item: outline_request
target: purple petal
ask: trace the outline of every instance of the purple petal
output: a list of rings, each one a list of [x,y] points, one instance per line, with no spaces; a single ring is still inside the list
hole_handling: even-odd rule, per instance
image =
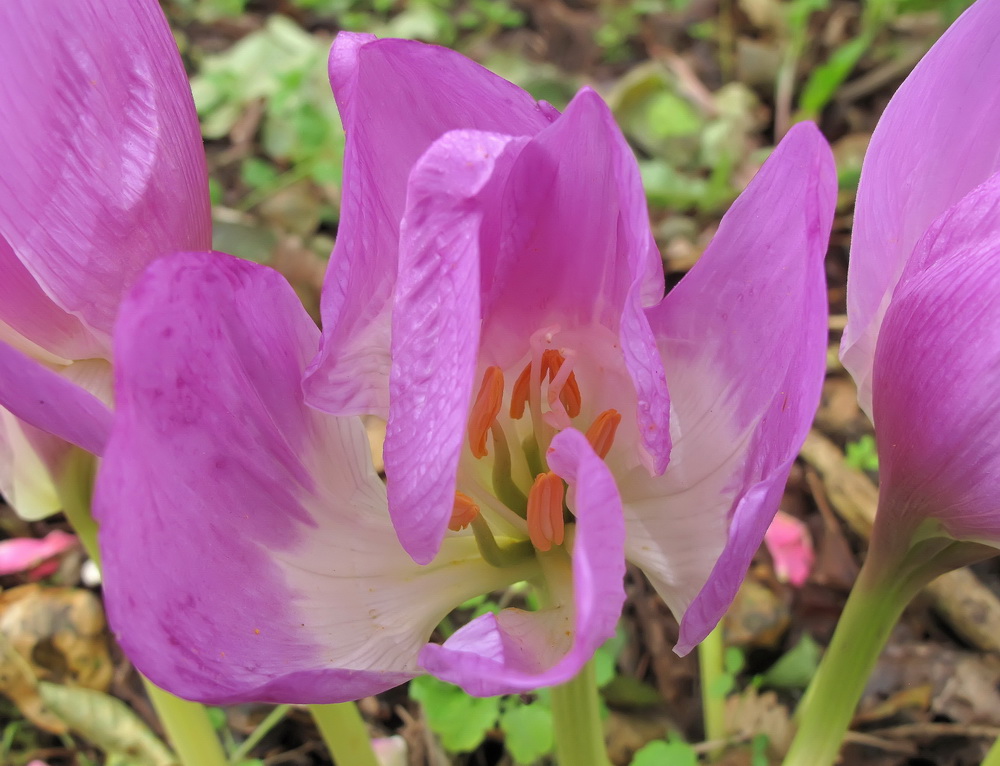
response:
[[[873,375],[874,413],[879,445],[881,496],[876,524],[881,538],[891,537],[905,544],[923,520],[938,519],[951,537],[1000,546],[1000,514],[997,510],[996,488],[1000,470],[1000,405],[996,394],[1000,384],[1000,276],[996,256],[1000,249],[1000,174],[995,175],[935,222],[917,248],[895,293],[879,335]]]
[[[1000,120],[1000,91],[995,87],[1000,75],[1000,4],[983,0],[970,7],[924,57],[894,96],[877,127],[865,159],[857,199],[848,284],[848,321],[840,356],[858,384],[860,405],[871,415],[871,370],[879,329],[894,287],[913,248],[930,223],[1000,168],[1000,140],[996,131]]]
[[[549,466],[570,484],[570,507],[576,518],[571,569],[560,551],[546,555],[542,564],[549,588],[557,598],[555,606],[533,613],[512,609],[479,617],[455,633],[441,646],[429,644],[420,652],[420,665],[435,676],[458,685],[476,697],[525,692],[571,680],[604,641],[612,636],[625,599],[622,509],[614,477],[580,432],[568,428],[554,438],[548,456]]]
[[[206,174],[199,128],[187,79],[168,24],[156,2],[88,0],[8,0],[0,5],[0,106],[3,116],[0,131],[0,233],[26,269],[58,307],[79,318],[105,350],[110,346],[110,331],[123,293],[150,260],[168,250],[209,247],[210,227]],[[75,335],[75,329],[40,327],[37,341],[24,325],[17,327],[28,339],[48,348],[56,336]],[[24,296],[24,310],[51,314],[51,307],[39,308],[38,296]],[[14,307],[7,307],[1,316],[10,323]],[[51,350],[65,354],[72,350],[56,344]]]
[[[651,479],[638,472],[621,481],[628,533],[627,556],[644,569],[673,612],[682,618],[678,652],[687,652],[708,633],[728,607],[778,506],[788,472],[809,427],[819,396],[825,367],[826,301],[823,265],[836,198],[836,176],[829,148],[813,124],[802,124],[792,129],[724,218],[711,245],[690,273],[649,315],[660,342],[672,403],[673,450],[669,469],[662,479]]]
[[[102,454],[111,428],[112,415],[106,405],[88,391],[4,343],[0,342],[0,405],[25,422],[43,431],[50,433],[97,455]]]
[[[434,558],[445,535],[454,504],[457,468],[464,437],[479,349],[480,297],[479,231],[485,210],[492,208],[513,159],[525,141],[488,133],[457,131],[440,138],[418,162],[411,173],[406,207],[401,226],[400,271],[392,317],[392,359],[389,416],[384,450],[390,514],[402,545],[418,563],[425,564]]]
[[[372,41],[369,36],[340,34],[331,52],[330,73],[347,136],[340,229],[324,286],[322,307],[324,332],[320,353],[310,368],[306,386],[311,403],[334,414],[388,413],[389,317],[396,275],[400,223],[404,211],[407,179],[412,167],[431,143],[450,130],[469,129],[516,135],[534,135],[556,116],[555,110],[536,103],[529,94],[451,50],[409,41],[391,39]]]
[[[48,296],[21,262],[6,240],[0,235],[0,331],[0,340],[22,350],[36,358],[50,357],[46,361],[64,364],[74,359],[84,359],[102,356],[106,350],[92,335],[77,317],[67,313]]]
[[[509,575],[481,562],[472,538],[450,539],[433,565],[418,568],[398,545],[386,509],[384,487],[374,471],[364,430],[356,418],[334,418],[304,405],[300,377],[318,342],[318,333],[290,286],[273,270],[216,253],[178,254],[154,263],[124,303],[115,333],[117,417],[98,479],[96,499],[109,619],[130,659],[155,683],[183,697],[218,703],[255,701],[320,703],[353,699],[389,688],[415,675],[417,652],[442,616],[463,599],[505,584]]]
[[[518,158],[505,194],[495,231],[498,254],[483,261],[484,345],[504,368],[528,352],[528,339],[546,325],[565,329],[600,325],[616,334],[638,397],[637,417],[645,461],[656,474],[664,470],[670,452],[669,402],[662,365],[648,321],[642,310],[643,300],[653,294],[659,300],[663,293],[663,274],[659,253],[652,238],[644,194],[636,161],[607,106],[593,90],[583,89],[560,118],[533,139]]]

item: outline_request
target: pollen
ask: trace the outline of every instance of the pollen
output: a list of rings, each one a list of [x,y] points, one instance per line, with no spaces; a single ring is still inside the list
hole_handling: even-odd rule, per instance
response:
[[[474,457],[478,459],[488,455],[487,436],[501,409],[503,396],[504,382],[503,374],[499,367],[492,366],[486,369],[478,394],[471,409],[468,425],[468,433],[470,449]]]
[[[601,459],[607,456],[613,444],[617,429],[621,422],[622,418],[621,414],[613,408],[599,414],[586,433],[586,438]]]
[[[558,475],[550,471],[537,476],[529,492],[527,506],[527,522],[529,537],[535,548],[540,551],[549,551],[553,545],[561,545],[564,540],[563,502],[565,493],[564,483]]]
[[[467,527],[479,514],[480,510],[477,504],[468,496],[460,492],[456,492],[452,515],[447,528],[452,531],[459,531]]]

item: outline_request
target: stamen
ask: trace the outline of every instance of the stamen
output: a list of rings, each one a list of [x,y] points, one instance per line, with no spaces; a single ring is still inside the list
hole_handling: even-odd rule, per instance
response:
[[[586,433],[586,438],[596,452],[602,459],[606,457],[613,444],[617,429],[621,422],[622,418],[621,414],[614,409],[609,409],[599,414]]]
[[[487,442],[487,435],[501,410],[504,384],[503,374],[498,366],[490,366],[485,372],[481,386],[471,410],[468,425],[468,433],[470,449],[474,457],[479,459],[488,455]]]
[[[512,391],[510,409],[510,415],[512,419],[518,420],[523,417],[530,394],[530,388],[531,364],[529,363],[519,375],[514,384]]]
[[[477,504],[468,496],[460,492],[456,492],[452,515],[447,528],[452,531],[459,531],[466,528],[471,523],[479,516],[480,510]]]
[[[511,456],[506,435],[498,422],[494,422],[491,428],[496,453],[493,465],[492,477],[495,495],[509,508],[523,518],[526,514],[527,500],[525,496],[513,480]]]
[[[551,471],[537,476],[529,492],[528,498],[527,519],[529,538],[536,549],[540,551],[549,551],[553,545],[561,545],[564,540],[564,531],[563,504],[565,489],[562,479]]]
[[[559,423],[557,427],[564,428],[569,426],[569,419],[574,418],[580,413],[582,402],[582,396],[573,369],[573,358],[571,354],[568,358],[556,349],[547,349],[543,354],[543,370],[548,372],[550,382],[548,387],[547,398],[550,408],[560,416],[565,422]]]

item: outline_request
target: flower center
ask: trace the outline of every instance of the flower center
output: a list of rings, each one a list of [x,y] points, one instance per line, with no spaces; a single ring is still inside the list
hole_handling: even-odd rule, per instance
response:
[[[467,430],[469,450],[477,461],[492,455],[492,484],[494,496],[507,508],[526,522],[528,538],[535,550],[545,553],[566,540],[566,525],[572,523],[572,516],[565,504],[566,486],[562,478],[548,469],[544,456],[554,435],[563,429],[572,426],[583,410],[583,397],[574,369],[575,352],[541,346],[540,336],[533,338],[531,358],[517,377],[511,389],[508,409],[504,414],[505,377],[499,366],[491,366],[486,369],[470,411]],[[610,453],[622,418],[618,411],[610,408],[598,414],[585,430],[585,435],[596,453],[603,459]],[[491,532],[480,512],[480,505],[468,495],[457,491],[449,529],[458,531],[472,524],[478,540]],[[511,445],[521,449],[512,455]],[[514,458],[518,458],[518,469],[514,465]]]

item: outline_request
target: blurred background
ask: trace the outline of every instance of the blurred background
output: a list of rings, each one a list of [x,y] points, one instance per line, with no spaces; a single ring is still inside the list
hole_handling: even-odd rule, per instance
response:
[[[790,126],[801,119],[816,120],[835,149],[841,195],[827,264],[831,338],[827,380],[816,426],[791,477],[775,533],[760,553],[725,623],[725,669],[709,693],[727,698],[729,739],[704,743],[697,658],[673,655],[677,623],[638,572],[628,573],[629,600],[617,636],[597,655],[612,756],[616,764],[765,766],[778,762],[792,732],[790,713],[815,668],[862,558],[874,510],[877,461],[870,425],[857,408],[853,384],[836,361],[836,348],[845,319],[845,287],[853,200],[869,136],[898,84],[970,0],[163,0],[191,80],[206,144],[214,208],[216,248],[272,266],[287,275],[316,319],[323,275],[337,232],[344,137],[326,75],[327,49],[339,29],[416,39],[455,48],[560,109],[582,85],[592,86],[609,102],[640,163],[653,225],[671,285],[695,263],[727,208]],[[106,634],[100,610],[98,577],[59,520],[28,524],[0,505],[0,741],[0,764],[11,765],[171,764],[134,672]],[[1000,730],[1000,584],[995,563],[939,581],[908,610],[872,678],[844,755],[847,764],[976,764]],[[546,693],[477,700],[442,682],[426,678],[360,703],[388,766],[528,766],[548,763],[553,741]],[[243,706],[212,712],[235,765],[302,766],[330,764],[307,713],[290,707]],[[476,615],[527,595],[515,591],[469,602],[440,627],[441,637]],[[8,555],[20,541],[46,542],[28,554]]]

